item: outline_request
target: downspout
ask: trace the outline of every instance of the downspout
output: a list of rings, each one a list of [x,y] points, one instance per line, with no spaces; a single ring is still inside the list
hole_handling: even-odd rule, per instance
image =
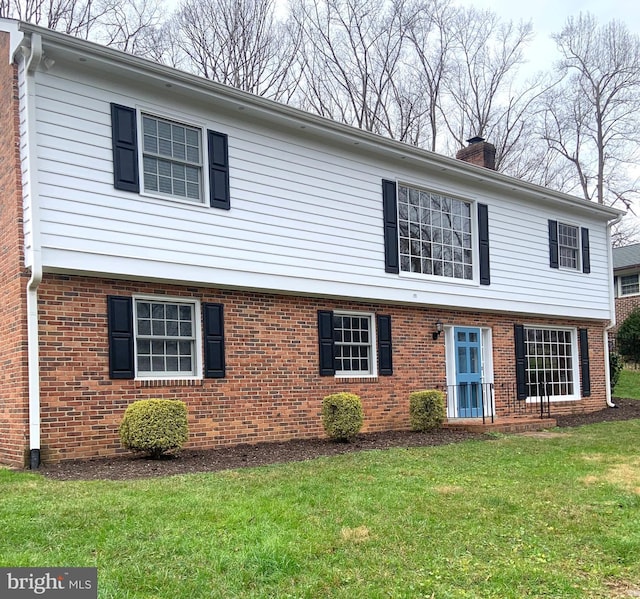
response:
[[[40,223],[38,178],[35,170],[37,166],[37,145],[35,119],[35,71],[43,58],[41,35],[33,33],[29,49],[23,48],[23,52],[27,51],[25,70],[26,103],[27,171],[31,217],[31,276],[27,285],[27,322],[28,344],[29,406],[29,429],[30,469],[38,469],[41,461],[40,450],[40,389],[38,311],[38,287],[43,277],[40,243]]]
[[[603,339],[605,375],[605,382],[606,402],[608,407],[615,408],[619,407],[612,401],[610,379],[609,344],[609,330],[616,325],[615,298],[613,276],[613,256],[611,234],[612,228],[621,221],[624,215],[620,215],[614,220],[609,222],[607,229],[608,267],[609,281],[609,298],[611,318],[603,333]]]

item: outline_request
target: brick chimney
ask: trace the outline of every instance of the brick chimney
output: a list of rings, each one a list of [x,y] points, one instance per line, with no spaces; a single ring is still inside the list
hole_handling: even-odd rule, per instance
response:
[[[495,171],[495,159],[496,149],[494,145],[487,142],[481,137],[477,136],[467,140],[468,146],[459,150],[456,154],[456,158],[478,166],[484,167]]]

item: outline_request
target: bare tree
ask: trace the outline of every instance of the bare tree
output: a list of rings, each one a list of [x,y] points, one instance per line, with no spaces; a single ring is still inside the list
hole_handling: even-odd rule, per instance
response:
[[[454,41],[452,35],[459,10],[454,8],[449,0],[436,0],[426,1],[421,0],[409,8],[406,35],[410,43],[412,59],[409,66],[411,78],[417,85],[418,93],[413,95],[413,115],[429,132],[428,147],[433,151],[437,149],[438,136],[442,125],[440,107],[445,78],[449,75],[451,68],[451,52]]]
[[[403,0],[381,3],[376,0],[302,0],[292,8],[292,15],[303,37],[300,54],[301,73],[300,102],[302,107],[328,117],[371,131],[402,139],[410,135],[413,125],[411,89],[401,77],[399,69],[403,48]]]
[[[188,60],[193,70],[204,77],[257,94],[279,99],[287,98],[290,93],[297,41],[285,24],[276,19],[274,10],[275,6],[274,0],[185,0],[181,6],[177,19],[178,37],[174,40]]]
[[[607,204],[620,203],[628,208],[638,191],[637,182],[629,168],[637,162],[640,145],[637,134],[640,123],[640,37],[630,33],[624,24],[615,20],[601,26],[591,14],[581,14],[575,18],[570,16],[561,32],[553,37],[562,56],[560,67],[564,76],[561,86],[548,96],[544,132],[544,138],[550,147],[572,165],[576,184],[585,199]]]
[[[112,0],[100,19],[98,30],[95,37],[97,41],[107,46],[115,47],[123,51],[144,56],[154,55],[155,50],[154,46],[158,42],[157,35],[166,19],[166,15],[160,3],[155,0]]]

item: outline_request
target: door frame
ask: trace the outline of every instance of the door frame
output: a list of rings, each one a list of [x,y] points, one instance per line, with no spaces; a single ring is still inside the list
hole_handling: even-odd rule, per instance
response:
[[[494,383],[493,358],[492,333],[492,328],[459,323],[444,326],[446,369],[447,387],[450,389],[457,384],[456,367],[455,343],[454,328],[468,328],[480,329],[481,349],[481,383]],[[446,409],[448,418],[458,418],[458,411],[457,398],[455,393],[447,393],[447,404]],[[484,411],[484,416],[487,417],[495,416],[495,407],[494,402],[485,402]]]

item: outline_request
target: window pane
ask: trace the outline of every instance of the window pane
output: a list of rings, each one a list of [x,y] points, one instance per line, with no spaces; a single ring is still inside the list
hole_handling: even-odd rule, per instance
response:
[[[470,203],[441,195],[400,185],[398,189],[398,217],[400,260],[401,271],[463,279],[472,279],[473,275],[472,263],[473,259],[471,228],[470,211]],[[460,251],[454,252],[454,248],[468,248],[464,254]],[[408,205],[403,202],[406,197]]]
[[[566,396],[573,394],[573,344],[571,331],[564,329],[545,329],[525,328],[525,351],[527,368],[528,392],[530,396]]]
[[[198,129],[143,114],[143,158],[144,190],[201,201],[201,133]],[[192,163],[187,172],[185,168],[187,163]],[[161,155],[164,159],[160,160],[156,157]]]
[[[358,374],[372,374],[371,353],[371,318],[368,317],[334,314],[334,333],[337,373]]]
[[[180,372],[194,374],[192,367],[195,359],[195,344],[192,336],[194,324],[193,320],[194,312],[192,304],[159,301],[155,302],[141,301],[136,303],[137,338],[136,345],[138,371],[158,376],[164,373]],[[177,336],[188,337],[188,341],[176,341]]]

